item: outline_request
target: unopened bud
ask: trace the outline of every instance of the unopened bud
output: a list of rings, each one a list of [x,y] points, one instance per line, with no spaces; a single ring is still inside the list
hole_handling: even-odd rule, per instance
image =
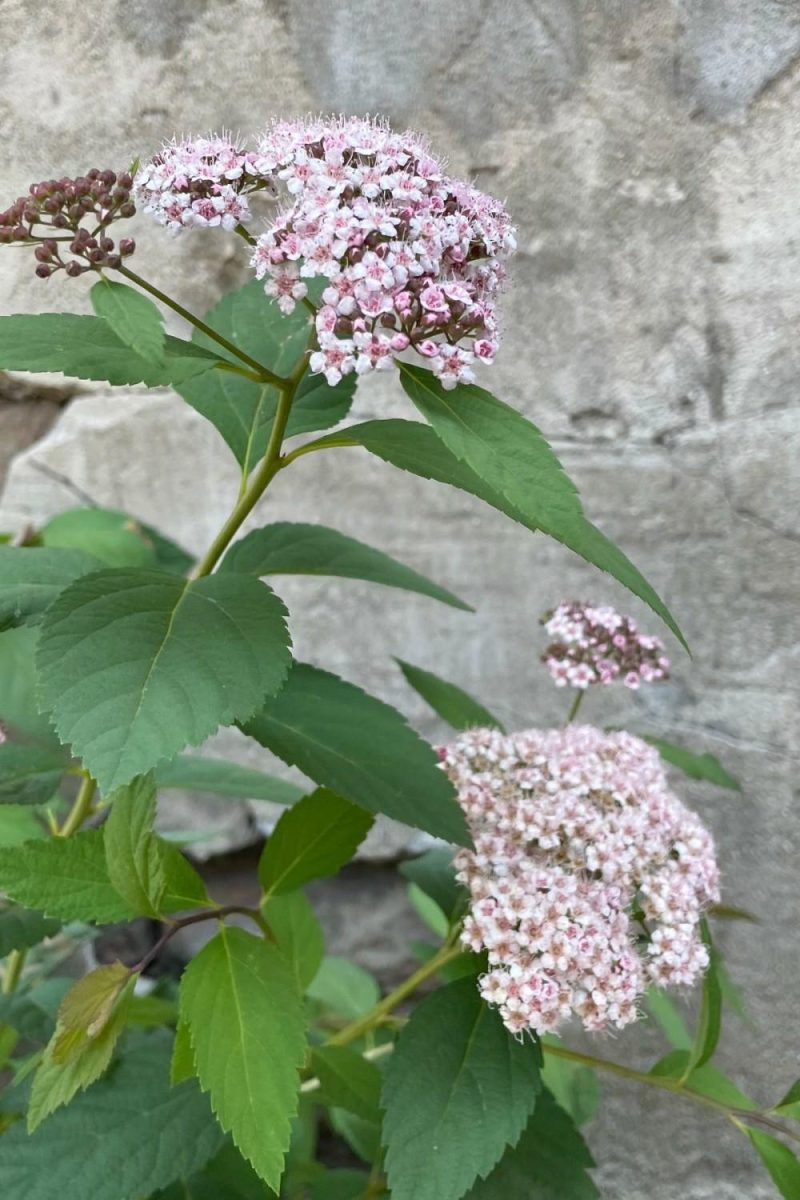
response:
[[[40,278],[49,278],[53,272],[53,268],[41,262],[36,265],[35,274]]]
[[[135,250],[135,243],[134,239],[128,238],[120,240],[119,247],[120,256],[127,257],[133,254]]]

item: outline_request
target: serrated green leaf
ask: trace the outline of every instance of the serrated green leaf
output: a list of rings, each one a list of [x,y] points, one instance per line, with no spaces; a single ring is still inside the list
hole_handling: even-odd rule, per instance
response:
[[[135,352],[118,337],[107,321],[98,317],[59,313],[36,314],[19,314],[0,317],[0,369],[39,372],[59,372],[71,377],[106,381],[114,385],[145,383],[148,387],[175,386],[213,369],[220,357],[190,342],[169,336],[165,338],[164,364],[154,364]]]
[[[0,1138],[0,1195],[11,1197],[24,1196],[26,1200],[53,1200],[53,1184],[55,1179],[60,1200],[139,1200],[176,1179],[193,1176],[220,1150],[224,1139],[205,1099],[193,1084],[172,1090],[168,1081],[169,1038],[147,1033],[132,1044],[113,1072],[54,1114],[30,1137],[21,1123],[14,1126]]]
[[[0,959],[15,950],[28,949],[57,934],[61,927],[61,922],[44,916],[40,913],[18,906],[10,906],[0,911]]]
[[[515,1145],[533,1111],[540,1088],[538,1068],[530,1046],[516,1042],[505,1029],[497,1012],[483,1004],[473,980],[462,979],[435,992],[419,1004],[404,1028],[386,1068],[382,1100],[386,1112],[383,1128],[387,1172],[393,1200],[458,1200],[478,1177],[485,1177],[499,1161],[507,1145]]]
[[[298,1071],[305,1057],[305,1029],[301,1000],[294,981],[277,948],[241,929],[224,927],[188,966],[181,984],[181,1018],[189,1025],[200,1086],[210,1093],[211,1102],[221,1126],[230,1133],[242,1154],[273,1189],[279,1189],[284,1159],[289,1143],[291,1119],[296,1110],[299,1085]]]
[[[436,847],[417,857],[403,862],[398,869],[401,875],[414,884],[434,900],[449,922],[460,911],[466,901],[466,890],[456,881],[452,851]]]
[[[355,1020],[374,1006],[380,998],[380,990],[374,977],[363,968],[347,959],[335,956],[326,956],[307,989],[308,996],[339,1016],[349,1020]]]
[[[678,768],[682,773],[691,778],[710,782],[727,789],[741,791],[741,783],[727,771],[716,757],[709,753],[697,754],[665,740],[645,735],[643,739],[656,748],[664,761]]]
[[[311,1070],[320,1082],[319,1092],[312,1094],[313,1098],[327,1105],[343,1108],[369,1121],[379,1120],[380,1100],[382,1079],[381,1072],[375,1064],[347,1047],[333,1046],[324,1046],[312,1050]]]
[[[109,1021],[118,999],[131,977],[130,971],[119,960],[96,968],[75,983],[65,995],[59,1007],[57,1019],[57,1029],[50,1050],[52,1060],[61,1063],[70,1060],[86,1041],[98,1037]]]
[[[692,1047],[693,1038],[681,1014],[672,1000],[665,990],[657,987],[651,987],[648,991],[645,998],[645,1004],[651,1015],[663,1032],[672,1046],[681,1050],[688,1050]]]
[[[272,895],[293,891],[314,879],[334,874],[351,859],[373,825],[375,819],[362,808],[325,788],[319,788],[299,801],[281,815],[262,853],[258,868],[259,881],[265,894]]]
[[[270,897],[263,907],[263,914],[281,954],[290,967],[299,993],[303,993],[317,974],[324,955],[324,935],[311,903],[301,891]]]
[[[797,1200],[800,1195],[800,1162],[794,1152],[777,1138],[749,1126],[746,1131],[763,1164],[784,1200]]]
[[[160,366],[164,363],[166,345],[162,313],[148,297],[125,284],[103,278],[92,287],[90,294],[91,303],[97,316],[106,320],[118,338],[125,344],[146,360]]]
[[[503,726],[491,713],[460,688],[444,680],[432,673],[397,658],[397,663],[410,686],[425,700],[436,713],[454,729],[463,730],[479,727],[484,728],[495,728],[503,732]]]
[[[221,563],[220,569],[261,576],[280,574],[331,576],[364,580],[429,596],[455,608],[472,612],[472,608],[448,591],[386,554],[324,525],[279,522],[253,531],[232,546]]]
[[[88,830],[77,833],[68,839],[46,839],[0,849],[0,887],[11,899],[27,907],[65,921],[76,920],[101,924],[130,920],[136,913],[117,893],[109,880],[102,830]]]
[[[63,755],[45,748],[6,742],[0,744],[0,805],[10,804],[19,805],[41,805],[51,800],[58,789],[67,764]]]
[[[160,914],[166,889],[166,877],[163,860],[152,829],[156,811],[157,796],[154,778],[151,772],[118,789],[107,798],[112,807],[104,828],[104,839],[107,867],[112,885],[132,909],[142,915],[156,917]]]
[[[91,556],[81,551],[41,547],[20,547],[0,546],[0,629],[28,622],[35,623],[42,613],[66,586],[76,578],[97,569],[101,564]]]
[[[593,1119],[599,1108],[601,1093],[597,1073],[583,1064],[545,1052],[541,1076],[543,1085],[577,1126],[584,1124]],[[544,1044],[559,1045],[559,1038],[547,1036],[543,1040]]]
[[[689,1058],[686,1069],[687,1077],[698,1068],[708,1062],[715,1052],[721,1032],[722,1010],[722,992],[717,973],[718,956],[713,946],[707,921],[704,917],[700,923],[703,940],[708,950],[710,961],[704,977],[700,1011],[694,1040],[689,1051]]]
[[[190,744],[198,744],[223,724],[250,717],[264,698],[278,690],[287,674],[290,656],[283,603],[263,584],[247,576],[216,575],[191,581],[164,572],[122,569],[99,572],[71,584],[49,609],[44,620],[37,655],[41,699],[63,741],[72,745],[105,793],[114,789]]]
[[[205,317],[205,322],[253,358],[284,378],[293,370],[306,348],[309,332],[309,315],[302,305],[291,315],[282,314],[275,301],[266,297],[260,282],[253,280],[238,290],[227,294]],[[277,405],[277,389],[224,371],[214,371],[182,384],[176,389],[183,398],[214,425],[232,450],[246,475],[264,454]],[[345,417],[351,405],[356,381],[351,375],[332,388],[319,376],[306,376],[301,383],[292,406],[286,436],[328,428]],[[226,357],[217,344],[196,329],[192,338],[195,345]]]
[[[589,523],[584,514],[577,490],[538,428],[511,407],[482,388],[467,383],[447,391],[429,370],[401,363],[401,380],[405,391],[448,449],[529,523],[559,541],[602,570],[606,571],[646,602],[685,645],[682,633],[658,595],[619,549]]]
[[[50,553],[57,551],[89,554],[95,561],[90,570],[97,570],[106,567],[155,567],[157,563],[154,545],[141,524],[125,512],[97,507],[78,507],[66,510],[49,519],[42,527],[39,534],[43,547],[48,548]],[[88,572],[76,572],[74,577]]]
[[[279,696],[267,701],[255,717],[243,724],[244,731],[289,764],[295,765],[318,784],[329,788],[373,812],[381,812],[444,839],[466,845],[470,844],[466,823],[451,783],[440,769],[434,750],[411,730],[396,710],[334,675],[303,663],[295,663]]]
[[[126,1024],[125,1005],[120,1005],[109,1017],[96,1036],[82,1039],[80,1046],[65,1060],[58,1053],[58,1031],[54,1036],[33,1078],[27,1117],[28,1133],[33,1133],[43,1120],[59,1108],[71,1102],[78,1092],[84,1090],[101,1078],[110,1064],[114,1050]]]
[[[306,789],[280,778],[240,764],[219,759],[182,754],[170,762],[162,764],[156,769],[156,782],[160,789],[179,788],[244,799],[268,801],[286,805],[292,805],[306,793]]]
[[[587,1171],[595,1164],[583,1139],[568,1114],[561,1109],[547,1092],[543,1091],[537,1102],[536,1110],[515,1147],[507,1150],[497,1166],[485,1180],[477,1182],[466,1194],[463,1200],[598,1200],[600,1193]]]

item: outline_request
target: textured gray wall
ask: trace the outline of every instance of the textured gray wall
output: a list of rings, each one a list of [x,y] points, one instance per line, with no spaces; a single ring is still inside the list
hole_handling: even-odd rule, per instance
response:
[[[507,199],[521,230],[501,356],[487,383],[541,424],[582,489],[589,512],[626,549],[666,597],[694,646],[693,662],[677,652],[674,679],[659,690],[587,702],[588,715],[717,750],[747,783],[744,797],[685,788],[717,832],[728,901],[760,911],[767,924],[723,934],[732,970],[744,985],[758,1034],[730,1018],[723,1054],[741,1083],[765,1101],[799,1075],[797,894],[798,594],[800,590],[798,348],[800,305],[800,6],[793,0],[417,0],[390,7],[360,0],[121,0],[100,5],[4,0],[1,57],[2,192],[11,198],[34,177],[125,162],[172,132],[226,126],[250,132],[272,115],[315,110],[378,111],[428,131],[454,168]],[[537,613],[566,594],[621,600],[621,592],[553,544],[535,538],[462,496],[397,474],[352,452],[298,465],[269,502],[270,515],[331,520],[425,569],[477,604],[477,618],[360,585],[298,582],[286,588],[298,649],[402,705],[432,738],[443,732],[404,689],[388,659],[393,652],[457,678],[515,725],[561,719],[537,665]],[[66,475],[99,501],[127,507],[200,547],[226,510],[235,482],[214,433],[171,400],[112,396],[74,402],[49,442],[13,468],[2,515],[12,522],[72,503],[68,489],[41,474],[43,465]],[[729,1199],[772,1195],[746,1144],[705,1112],[611,1082],[604,1116],[590,1129],[604,1195],[615,1200]],[[186,237],[167,247],[159,230],[140,222],[138,270],[167,285],[198,311],[244,275],[239,247],[217,237]],[[0,258],[0,312],[86,304],[81,285],[35,282],[18,254]],[[384,381],[360,394],[359,416],[404,412],[402,399]],[[600,1049],[637,1063],[655,1044],[635,1031]]]

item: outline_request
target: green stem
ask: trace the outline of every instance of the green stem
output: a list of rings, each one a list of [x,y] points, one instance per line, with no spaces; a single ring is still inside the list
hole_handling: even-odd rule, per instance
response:
[[[1,990],[3,995],[10,995],[16,990],[21,976],[25,961],[25,952],[21,950],[15,949],[9,955],[3,977]]]
[[[250,484],[241,492],[237,503],[207,552],[192,574],[195,579],[210,574],[246,518],[252,510],[282,465],[280,454],[293,400],[298,386],[306,368],[307,354],[303,354],[292,375],[281,385],[278,403],[265,455],[252,477]]]
[[[567,716],[565,724],[568,725],[574,721],[579,711],[585,695],[585,689],[578,689]]]
[[[351,1023],[330,1038],[327,1044],[343,1046],[359,1039],[377,1025],[426,981],[438,972],[442,967],[462,953],[461,947],[447,942],[437,953],[364,1015]]]
[[[63,838],[69,837],[77,831],[91,812],[96,783],[88,773],[84,772],[82,783],[75,801],[67,817],[55,836]]]
[[[259,382],[267,382],[279,387],[287,385],[288,380],[276,374],[253,358],[165,293],[125,266],[120,266],[117,271],[175,312],[200,331],[250,368]]]

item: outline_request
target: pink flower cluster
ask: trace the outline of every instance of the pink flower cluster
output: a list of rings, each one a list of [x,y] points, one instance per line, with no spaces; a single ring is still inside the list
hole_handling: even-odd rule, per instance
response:
[[[542,657],[557,687],[569,686],[584,689],[593,684],[609,684],[620,678],[627,688],[636,689],[643,682],[652,682],[669,678],[670,663],[664,652],[664,645],[658,637],[640,633],[634,620],[630,617],[621,615],[609,606],[595,606],[574,601],[563,602],[543,619],[544,628],[553,640]]]
[[[259,173],[255,164],[256,156],[226,136],[211,135],[166,143],[160,153],[137,171],[134,184],[138,203],[171,231],[178,232],[187,227],[220,227],[230,232],[251,218],[247,192],[265,189],[276,195],[273,182]]]
[[[468,887],[472,903],[461,934],[466,947],[488,953],[490,968],[480,981],[481,996],[499,1009],[506,1027],[515,1034],[553,1032],[575,1012],[592,1032],[625,1025],[637,1018],[637,1001],[649,985],[691,985],[708,965],[708,953],[698,931],[702,911],[720,898],[713,840],[701,821],[670,792],[657,751],[629,733],[605,733],[593,727],[571,725],[561,730],[530,730],[510,735],[483,728],[467,732],[442,751],[444,768],[455,785],[473,836],[475,851],[460,850],[455,858],[459,879]]]
[[[382,122],[356,118],[274,123],[260,142],[257,169],[282,181],[292,201],[258,242],[252,259],[258,278],[267,278],[266,289],[288,313],[306,293],[305,279],[322,276],[327,282],[315,321],[320,349],[311,357],[311,371],[324,373],[332,386],[346,373],[388,369],[405,350],[417,351],[448,388],[472,379],[475,362],[491,362],[497,350],[496,298],[505,274],[500,258],[514,249],[513,230],[504,206],[465,183],[449,178],[424,142],[414,133],[395,133]]]

